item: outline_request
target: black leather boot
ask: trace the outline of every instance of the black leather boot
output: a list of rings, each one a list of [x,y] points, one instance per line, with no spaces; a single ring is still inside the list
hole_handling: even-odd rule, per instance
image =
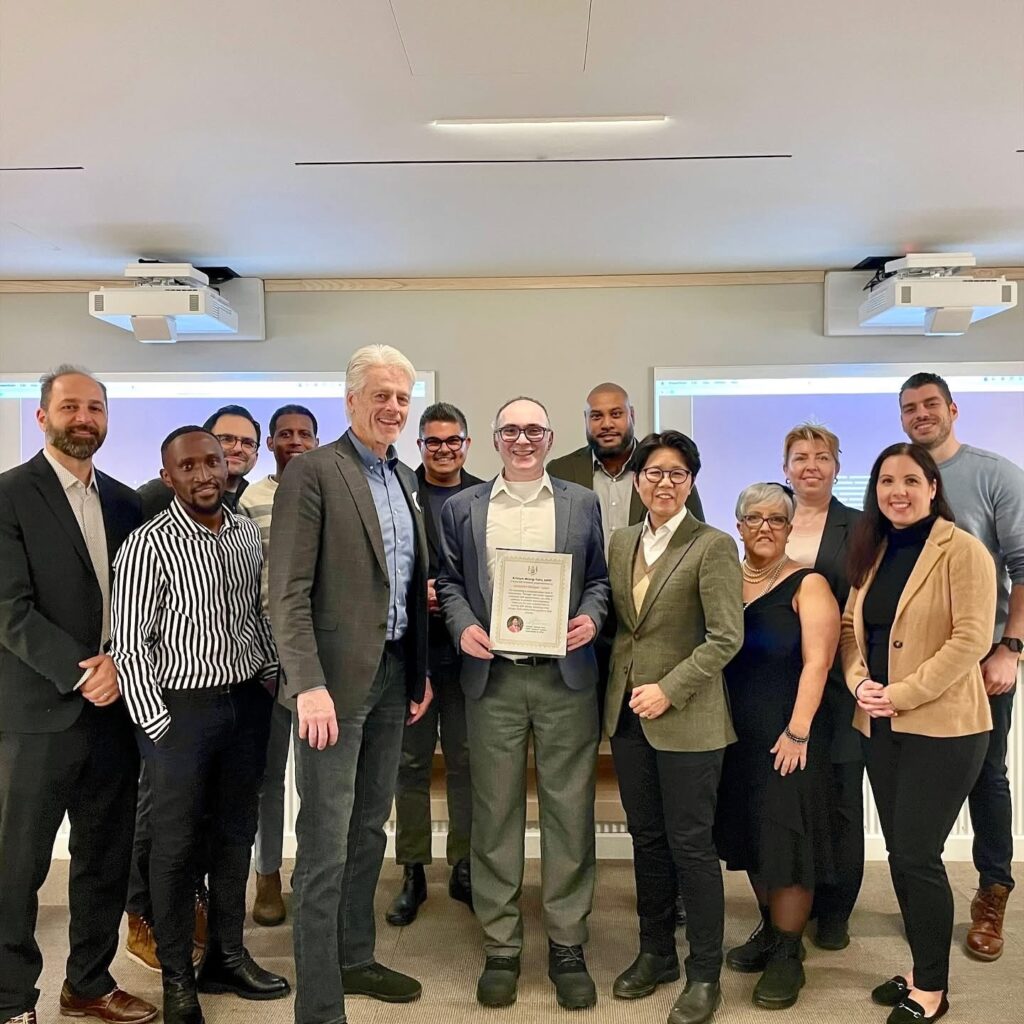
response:
[[[753,991],[753,1001],[755,1005],[771,1009],[788,1008],[796,1003],[801,989],[805,983],[805,976],[799,953],[801,945],[801,933],[792,933],[776,930],[776,941],[769,955],[768,962]]]
[[[197,987],[200,992],[215,994],[231,993],[248,1000],[270,1000],[287,996],[291,990],[287,980],[260,967],[244,947],[229,952],[221,949],[215,942],[211,942],[197,976]]]
[[[464,858],[453,866],[449,883],[449,894],[451,898],[464,903],[472,910],[473,908],[470,862],[469,858]]]
[[[388,924],[395,926],[405,926],[411,924],[416,918],[419,908],[427,897],[427,891],[424,866],[420,864],[409,864],[404,866],[402,887],[386,913],[385,918]]]
[[[205,1024],[198,998],[195,980],[182,980],[174,981],[164,979],[163,984],[163,1021],[167,1024]]]

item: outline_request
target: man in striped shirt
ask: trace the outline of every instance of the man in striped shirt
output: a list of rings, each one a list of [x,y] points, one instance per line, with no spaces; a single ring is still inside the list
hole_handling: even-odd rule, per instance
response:
[[[276,702],[272,714],[265,775],[259,793],[259,814],[254,854],[256,877],[256,896],[251,916],[258,925],[273,926],[284,921],[286,913],[281,891],[281,868],[283,844],[285,778],[291,740],[292,716],[290,707]],[[269,542],[274,499],[282,472],[293,457],[318,447],[318,427],[315,415],[303,405],[289,404],[276,410],[271,417],[267,447],[275,456],[276,472],[251,485],[239,499],[238,511],[252,519],[260,528],[264,560],[262,576],[262,606],[265,614],[268,610],[268,592]]]
[[[150,867],[155,930],[162,969],[165,1024],[203,1024],[197,992],[231,992],[249,999],[277,999],[290,991],[286,980],[259,968],[242,945],[249,853],[256,830],[257,791],[264,770],[272,700],[264,681],[277,676],[276,654],[259,597],[262,554],[258,526],[223,507],[227,468],[221,444],[213,434],[195,425],[176,429],[161,445],[162,475],[176,496],[169,508],[132,533],[118,553],[112,599],[112,653],[151,780],[153,798],[151,825],[154,838]],[[192,964],[194,860],[205,813],[211,813],[210,916],[207,953],[197,980]]]

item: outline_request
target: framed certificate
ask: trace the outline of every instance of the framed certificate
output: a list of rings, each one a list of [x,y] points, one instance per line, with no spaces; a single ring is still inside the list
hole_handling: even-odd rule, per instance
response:
[[[497,549],[495,559],[490,637],[493,650],[509,653],[555,657],[565,657],[572,561],[572,554],[511,549]]]

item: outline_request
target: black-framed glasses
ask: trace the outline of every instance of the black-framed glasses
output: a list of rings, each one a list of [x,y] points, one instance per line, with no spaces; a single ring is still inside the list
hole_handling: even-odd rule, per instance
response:
[[[754,531],[759,530],[764,523],[768,524],[771,530],[780,530],[785,528],[789,524],[790,520],[785,516],[780,514],[768,516],[763,516],[759,514],[749,514],[741,517],[741,522],[748,528]]]
[[[535,424],[531,424],[524,427],[510,424],[496,429],[494,434],[506,443],[515,444],[524,434],[528,441],[534,443],[542,441],[550,432],[550,428]]]
[[[428,451],[434,453],[438,452],[443,446],[453,452],[458,452],[463,446],[467,437],[460,435],[452,435],[445,438],[433,437],[421,438],[418,443]]]
[[[670,470],[666,470],[659,467],[645,467],[639,471],[644,476],[646,480],[653,484],[657,484],[667,477],[670,482],[675,486],[679,486],[685,483],[692,475],[689,470],[681,468],[674,468]]]
[[[224,449],[233,448],[236,444],[240,445],[243,449],[249,452],[257,451],[258,445],[258,441],[253,439],[230,434],[217,434],[216,437]]]

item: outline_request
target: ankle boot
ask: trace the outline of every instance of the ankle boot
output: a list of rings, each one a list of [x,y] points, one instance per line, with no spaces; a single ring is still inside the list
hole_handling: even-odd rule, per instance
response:
[[[801,933],[785,932],[775,929],[776,941],[769,954],[768,962],[752,993],[755,1005],[771,1009],[787,1008],[795,1004],[806,979],[800,957]]]
[[[285,920],[286,911],[282,895],[282,889],[280,872],[276,871],[266,875],[256,872],[256,895],[252,912],[253,919],[258,925],[272,927],[280,924]]]
[[[725,961],[731,969],[744,973],[762,972],[767,965],[769,954],[775,943],[775,930],[770,918],[769,906],[759,905],[761,921],[751,934],[746,943],[728,950]]]
[[[427,897],[427,892],[424,866],[420,864],[409,864],[404,866],[402,887],[386,914],[386,923],[396,926],[405,926],[411,924],[416,918],[419,908]]]

